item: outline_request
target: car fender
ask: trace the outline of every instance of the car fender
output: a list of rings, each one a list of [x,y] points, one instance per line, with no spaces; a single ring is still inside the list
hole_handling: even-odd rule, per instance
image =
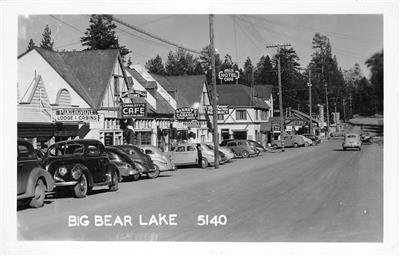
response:
[[[80,169],[85,176],[86,174],[86,178],[87,176],[89,186],[93,186],[94,182],[93,177],[91,173],[88,168],[84,165],[80,163],[76,163],[73,168],[80,168]]]
[[[118,167],[115,164],[115,163],[110,162],[107,166],[106,173],[109,173],[111,178],[114,171],[115,172],[116,172],[119,178],[121,177],[119,171]]]
[[[54,186],[54,181],[50,174],[40,167],[35,167],[30,173],[28,180],[25,194],[31,196],[35,195],[34,194],[35,188],[37,180],[41,178],[44,180],[46,187],[46,191],[49,192],[53,190]]]

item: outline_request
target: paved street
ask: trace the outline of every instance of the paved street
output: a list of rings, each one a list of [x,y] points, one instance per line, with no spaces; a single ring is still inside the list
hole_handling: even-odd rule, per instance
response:
[[[110,193],[102,188],[84,199],[48,197],[46,206],[39,209],[26,209],[18,211],[19,239],[36,240],[145,240],[190,241],[247,241],[264,242],[268,241],[361,242],[380,242],[383,237],[383,146],[378,144],[364,145],[361,151],[341,151],[341,140],[323,142],[320,146],[295,149],[287,149],[285,153],[265,153],[258,158],[242,159],[223,165],[219,170],[190,168],[180,169],[176,172],[163,173],[161,177],[153,180],[143,179],[137,182],[121,183],[119,191]],[[95,227],[94,215],[108,215],[121,216],[128,215],[132,217],[133,226]],[[177,214],[175,226],[145,226],[152,214]],[[226,215],[227,221],[225,225],[197,226],[198,215],[211,215]],[[86,227],[68,227],[68,219],[70,215],[80,216],[87,215],[91,223]],[[139,221],[140,213],[142,217],[142,226]]]

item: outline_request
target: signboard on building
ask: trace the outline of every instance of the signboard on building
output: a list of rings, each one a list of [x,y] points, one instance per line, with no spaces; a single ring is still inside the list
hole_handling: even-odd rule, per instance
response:
[[[217,114],[229,114],[229,107],[227,105],[221,106],[223,105],[218,105],[217,108]],[[212,107],[211,105],[208,105],[204,106],[205,111],[210,115],[212,115],[213,114]]]
[[[121,118],[143,117],[146,115],[146,104],[144,103],[125,103],[121,104],[121,108],[120,115],[121,113]]]
[[[222,71],[221,70],[218,74],[218,78],[222,81],[227,82],[236,81],[234,80],[239,79],[239,71],[236,71],[232,69],[226,69]]]
[[[99,116],[97,112],[97,110],[90,109],[72,108],[61,108],[55,110],[55,121],[58,122],[83,122],[87,123],[94,122],[98,122],[99,120]]]
[[[122,93],[121,97],[124,98],[130,98],[141,97],[145,97],[147,96],[147,92],[145,91],[143,91],[131,89],[132,90],[130,90],[126,92]]]
[[[185,124],[188,128],[201,128],[201,124],[200,122],[196,120],[193,120],[188,122]]]
[[[184,108],[179,108],[175,110],[175,119],[180,120],[194,120],[198,118],[198,110],[193,108],[187,107],[182,107]]]

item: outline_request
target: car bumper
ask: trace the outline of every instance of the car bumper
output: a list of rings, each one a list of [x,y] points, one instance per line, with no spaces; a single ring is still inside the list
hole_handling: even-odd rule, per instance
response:
[[[140,173],[138,170],[131,168],[119,168],[120,174],[121,176],[126,177]]]

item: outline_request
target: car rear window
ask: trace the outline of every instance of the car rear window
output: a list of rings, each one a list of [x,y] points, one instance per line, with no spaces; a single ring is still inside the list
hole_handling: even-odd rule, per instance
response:
[[[347,138],[357,138],[357,136],[355,135],[347,135]]]
[[[187,151],[195,151],[195,147],[193,146],[187,146]]]
[[[63,144],[61,145],[57,145],[49,149],[48,154],[50,156],[55,156],[74,155],[83,155],[84,149],[84,145],[80,144]]]

